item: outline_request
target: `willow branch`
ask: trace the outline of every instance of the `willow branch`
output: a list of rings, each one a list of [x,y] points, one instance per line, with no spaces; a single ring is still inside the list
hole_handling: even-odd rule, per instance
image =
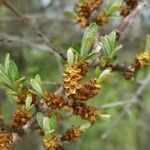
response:
[[[127,113],[129,113],[130,110],[132,106],[134,106],[135,103],[136,105],[139,101],[140,94],[141,96],[148,85],[149,85],[150,81],[150,76],[148,75],[143,81],[141,85],[133,94],[130,101],[132,101],[126,105],[121,113],[119,114],[118,115],[114,120],[111,125],[108,129],[101,137],[101,139],[106,139],[108,136],[120,122],[124,117]]]
[[[29,14],[24,14],[24,17],[30,19],[32,21],[33,19],[33,22],[37,21],[41,21],[39,22],[44,21],[44,22],[47,21],[48,22],[49,21],[53,21],[66,22],[63,17],[59,17],[56,15],[52,16],[50,15],[46,15],[45,13],[41,13],[33,14],[35,13],[31,14],[33,13]],[[7,22],[16,21],[19,19],[15,18],[12,18],[12,16],[6,15],[4,16],[0,16],[0,22]]]
[[[131,101],[128,100],[124,101],[119,101],[105,104],[101,105],[100,108],[103,109],[114,108],[115,107],[127,105],[128,104],[133,102]]]
[[[20,136],[22,136],[24,134],[24,130],[19,128],[15,128],[3,122],[0,122],[0,131],[7,132],[11,132],[16,133]]]
[[[141,10],[145,10],[143,9],[150,4],[150,0],[141,0],[135,9],[126,17],[124,19],[121,23],[116,29],[116,32],[118,36],[118,40],[119,39],[121,34],[132,20],[138,15],[143,11]]]
[[[53,52],[51,48],[48,48],[50,47],[44,44],[40,44],[35,42],[30,41],[32,40],[25,39],[27,38],[12,35],[4,34],[5,33],[0,33],[0,45],[7,45],[7,46],[9,45],[14,46],[18,46],[22,47],[23,45],[29,47],[37,49],[42,51],[49,52]]]
[[[9,0],[4,0],[3,4],[18,18],[21,22],[29,27],[34,30],[35,33],[39,36],[40,36],[43,41],[49,46],[50,46],[53,52],[54,53],[59,55],[62,59],[66,60],[66,57],[63,52],[57,49],[53,44],[51,40],[49,40],[49,38],[42,33],[34,24],[32,24],[30,20],[21,15],[21,13],[9,2],[7,1]]]

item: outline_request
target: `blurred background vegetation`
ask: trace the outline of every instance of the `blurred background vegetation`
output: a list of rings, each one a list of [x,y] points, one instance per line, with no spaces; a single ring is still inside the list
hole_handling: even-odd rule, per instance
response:
[[[135,81],[126,81],[120,73],[114,73],[112,78],[107,82],[105,84],[102,91],[95,97],[88,102],[93,105],[99,107],[103,106],[102,111],[111,115],[110,121],[100,120],[95,123],[84,135],[78,143],[71,143],[70,145],[66,145],[66,149],[71,150],[148,150],[150,146],[149,138],[150,140],[150,104],[149,100],[150,94],[149,85],[145,90],[140,97],[141,105],[133,105],[130,110],[127,111],[124,116],[117,120],[118,121],[114,126],[114,122],[124,110],[126,106],[126,101],[130,101],[135,93],[140,84],[139,81],[143,80],[150,72],[150,69],[145,68],[137,74]],[[20,73],[28,78],[33,77],[36,73],[40,74],[45,86],[49,89],[53,91],[57,89],[57,83],[62,83],[63,62],[60,58],[49,52],[48,48],[42,41],[39,36],[34,33],[32,29],[20,22],[18,20],[6,7],[0,6],[0,62],[2,63],[7,52],[9,52],[13,60],[15,61],[19,68]],[[75,0],[13,0],[11,2],[22,14],[28,18],[52,41],[55,46],[66,53],[68,47],[73,44],[80,44],[84,29],[82,29],[73,21],[63,15],[65,10],[73,10]],[[146,34],[150,33],[150,10],[149,8],[142,11],[142,14],[136,17],[123,33],[119,42],[125,45],[120,53],[118,62],[121,63],[128,64],[132,62],[132,59],[139,50],[140,52],[140,48],[145,39]],[[0,112],[5,114],[5,119],[9,122],[13,112],[15,111],[15,105],[7,90],[2,85],[0,88]],[[35,133],[31,136],[25,137],[22,143],[17,145],[15,149],[22,150],[39,150],[39,140]],[[66,129],[72,125],[78,125],[86,122],[77,117],[72,116],[70,117],[66,117],[64,122],[59,125],[60,130]],[[100,30],[101,35],[107,34],[117,26],[123,18],[122,17],[112,18],[109,24]],[[116,103],[115,102],[124,103],[123,105],[119,105],[115,107],[109,108],[104,104],[111,103]],[[89,76],[94,75],[92,68],[88,75]],[[112,123],[114,127],[109,133],[109,128],[112,127]]]

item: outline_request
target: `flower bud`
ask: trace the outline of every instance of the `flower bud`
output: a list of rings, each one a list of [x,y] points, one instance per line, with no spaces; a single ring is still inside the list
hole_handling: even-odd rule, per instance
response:
[[[74,61],[74,54],[72,48],[69,48],[67,52],[67,61],[69,65],[73,65]]]
[[[104,70],[99,76],[97,80],[99,81],[97,82],[102,82],[106,80],[107,78],[108,80],[108,78],[111,74],[111,70],[112,72],[111,68],[108,68]]]

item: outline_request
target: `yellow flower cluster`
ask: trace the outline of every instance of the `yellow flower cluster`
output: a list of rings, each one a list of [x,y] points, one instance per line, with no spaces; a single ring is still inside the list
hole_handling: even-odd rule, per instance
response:
[[[64,89],[67,96],[74,95],[76,93],[77,89],[80,89],[81,88],[81,84],[80,86],[79,82],[85,74],[87,72],[88,68],[88,63],[84,62],[85,63],[79,62],[78,63],[71,65],[67,64],[63,75],[64,77]]]
[[[74,111],[73,112],[74,114],[79,116],[86,120],[88,120],[92,122],[94,122],[100,117],[100,113],[98,109],[92,106],[88,106],[84,103],[80,102],[75,102],[73,106]]]
[[[58,138],[56,137],[50,138],[50,139],[44,136],[43,135],[42,141],[43,139],[43,145],[45,149],[46,150],[58,150],[61,146],[61,145]]]
[[[81,136],[82,132],[80,128],[81,127],[73,127],[71,128],[65,132],[64,136],[62,138],[63,140],[68,141],[73,141],[74,142],[78,140]]]
[[[150,53],[148,51],[144,51],[146,52],[140,53],[140,54],[136,56],[136,63],[139,63],[140,67],[140,68],[147,65],[150,65]]]

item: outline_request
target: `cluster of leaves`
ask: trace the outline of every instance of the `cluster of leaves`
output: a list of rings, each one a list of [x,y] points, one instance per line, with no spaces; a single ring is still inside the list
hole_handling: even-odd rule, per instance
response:
[[[103,53],[103,57],[102,60],[103,58],[102,64],[103,62],[102,66],[106,66],[104,65],[109,64],[116,60],[118,55],[119,50],[123,47],[122,45],[118,45],[116,39],[117,39],[116,34],[116,32],[112,31],[110,34],[103,37],[101,35],[100,40],[100,42],[103,49],[104,55]]]
[[[20,78],[17,66],[15,64],[11,59],[10,61],[10,57],[8,53],[5,59],[5,63],[4,66],[0,64],[0,77],[3,83],[9,88],[15,92],[17,92],[15,91],[19,88],[21,88],[21,84],[22,86],[21,82],[24,81],[25,78],[23,77]]]
[[[81,61],[90,61],[103,58],[103,57],[100,52],[93,52],[93,50],[91,50],[94,41],[96,37],[97,31],[98,30],[97,27],[96,23],[92,23],[89,27],[87,27],[85,32],[81,43],[81,47],[74,45],[68,49],[67,54],[67,60],[68,64],[72,65],[76,63],[76,62],[80,60]],[[116,40],[116,32],[113,31],[113,32],[109,34],[111,35],[107,35],[104,37],[101,36],[100,39],[100,44],[104,52],[104,56],[107,61],[111,62],[115,60],[115,58],[117,58],[118,51],[122,48],[122,45],[117,45]],[[105,76],[104,78],[108,79],[107,78],[107,74],[109,77],[111,70],[111,68],[107,68],[101,75],[100,67],[97,67],[96,70],[96,76],[98,80],[98,81],[102,81],[103,76]]]
[[[50,137],[53,132],[55,131],[57,124],[57,119],[54,113],[53,116],[51,113],[51,117],[46,116],[41,112],[37,112],[36,117],[38,123],[44,133],[47,137]],[[42,86],[42,83],[40,75],[37,74],[34,79],[33,77],[30,81],[30,83],[33,89],[32,92],[37,95],[41,97],[41,98],[45,98],[44,90]]]
[[[27,111],[31,110],[34,106],[32,99],[32,93],[38,95],[42,97],[44,97],[44,94],[43,89],[41,86],[41,79],[39,75],[36,75],[34,79],[30,79],[32,80],[30,82],[33,89],[33,90],[29,89],[27,86],[27,84],[25,82],[25,77],[20,77],[18,69],[15,63],[10,58],[9,54],[6,55],[4,66],[0,64],[0,78],[2,83],[11,90],[13,95],[17,98],[19,97],[25,88],[28,88],[28,90],[30,90],[31,94],[27,94],[25,99],[24,106],[23,106]],[[53,130],[56,126],[56,118],[54,114],[51,118],[49,118],[45,116],[41,113],[37,113],[37,120],[40,126],[46,134],[48,132],[48,128],[49,130],[51,125],[52,129]],[[42,124],[41,125],[41,120],[44,123]],[[49,125],[47,124],[48,122],[49,119]]]
[[[94,23],[92,23],[86,30],[82,40],[81,47],[79,47],[76,45],[71,46],[67,52],[68,63],[71,64],[73,64],[77,62],[78,60],[79,59],[83,61],[87,61],[92,60],[99,58],[100,58],[100,64],[101,62],[102,66],[105,66],[113,62],[117,59],[119,50],[123,47],[122,45],[118,45],[117,42],[117,36],[115,31],[112,31],[110,34],[103,37],[102,35],[100,38],[100,44],[103,51],[99,52],[95,52],[91,51],[91,48],[94,41],[96,37],[97,29],[97,25]]]
[[[49,117],[43,115],[43,113],[39,112],[36,114],[36,118],[37,120],[39,125],[47,137],[51,137],[51,134],[55,131],[57,124],[57,119],[55,115],[51,115],[53,116],[49,118]]]
[[[94,23],[92,24],[88,27],[87,28],[85,32],[82,40],[81,47],[77,46],[78,45],[73,45],[67,52],[68,63],[71,64],[73,64],[79,59],[83,61],[92,60],[92,59],[96,59],[100,54],[96,52],[90,52],[90,50],[95,39],[97,31],[97,25]]]

